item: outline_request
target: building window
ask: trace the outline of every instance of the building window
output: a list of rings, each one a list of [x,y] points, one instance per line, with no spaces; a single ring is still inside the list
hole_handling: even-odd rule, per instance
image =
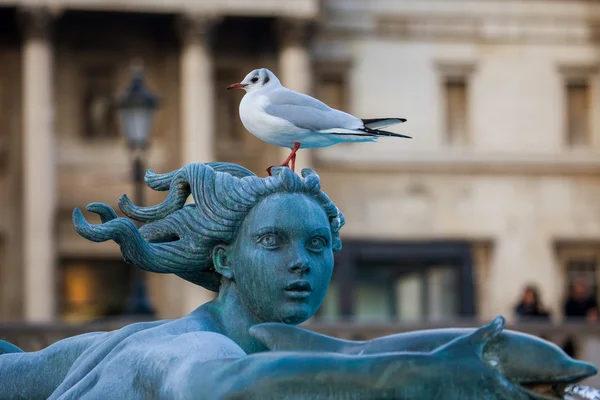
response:
[[[458,62],[452,61],[437,62],[436,65],[440,79],[440,85],[442,108],[443,129],[442,136],[445,143],[452,146],[463,146],[472,144],[472,135],[470,121],[470,83],[475,67],[473,63],[461,61]]]
[[[597,296],[599,289],[600,271],[599,267],[600,255],[600,247],[581,245],[573,245],[562,249],[560,254],[561,262],[563,266],[565,275],[564,290],[567,295],[575,282],[580,281],[586,282],[590,294]]]
[[[580,80],[568,80],[565,86],[566,98],[566,133],[568,146],[577,147],[590,145],[591,140],[590,123],[590,88],[587,80],[582,79]]]
[[[563,86],[564,109],[563,113],[564,117],[564,141],[565,145],[571,148],[578,148],[587,147],[593,144],[592,105],[594,100],[592,92],[592,78],[598,74],[598,67],[595,65],[558,65],[558,72],[562,76]]]
[[[358,277],[356,285],[355,310],[354,314],[357,320],[386,322],[391,320],[410,321],[426,320],[430,321],[451,319],[460,316],[460,299],[459,280],[460,268],[456,265],[443,265],[435,263],[424,263],[412,261],[388,265],[359,265]]]
[[[61,268],[60,293],[60,313],[65,320],[79,321],[118,315],[123,312],[130,287],[130,281],[132,266],[119,259],[100,260],[70,259],[62,262]]]
[[[82,129],[84,137],[89,139],[106,138],[113,138],[119,136],[116,112],[113,100],[116,93],[116,76],[115,69],[111,66],[93,66],[84,69],[82,74],[83,86],[83,125]]]
[[[565,242],[557,244],[557,253],[558,261],[561,267],[564,278],[563,291],[563,300],[566,301],[576,282],[584,282],[589,296],[598,298],[600,294],[600,243],[581,243]]]
[[[468,85],[466,77],[446,77],[444,80],[445,120],[446,143],[453,145],[467,145],[470,141],[468,118]]]
[[[568,258],[565,263],[566,275],[566,287],[571,288],[576,281],[581,280],[588,283],[590,292],[594,294],[598,293],[598,254],[587,254],[589,255],[573,256]]]
[[[328,292],[322,307],[317,314],[317,319],[332,319],[343,317],[351,317],[355,320],[365,322],[416,321],[439,321],[474,315],[474,286],[472,268],[471,244],[458,242],[420,243],[383,243],[356,241],[351,243],[346,243],[336,260],[335,274],[332,280],[333,291]]]

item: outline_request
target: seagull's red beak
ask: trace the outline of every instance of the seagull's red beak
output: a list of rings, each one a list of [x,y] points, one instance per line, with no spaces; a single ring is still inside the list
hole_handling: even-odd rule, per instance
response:
[[[228,90],[239,89],[243,89],[243,88],[248,85],[246,84],[239,83],[235,83],[230,85],[225,89]]]

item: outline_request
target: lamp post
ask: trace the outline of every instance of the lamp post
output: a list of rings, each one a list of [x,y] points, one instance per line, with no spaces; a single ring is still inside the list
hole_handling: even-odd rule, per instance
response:
[[[134,203],[142,207],[145,203],[144,194],[144,184],[145,160],[149,146],[151,127],[156,109],[159,103],[159,99],[145,88],[143,69],[140,63],[136,63],[132,69],[132,77],[127,91],[118,96],[116,103],[124,135],[131,155],[132,165],[132,178],[135,185]],[[125,315],[154,316],[154,310],[149,299],[143,272],[139,267],[133,265],[131,291],[125,309]]]

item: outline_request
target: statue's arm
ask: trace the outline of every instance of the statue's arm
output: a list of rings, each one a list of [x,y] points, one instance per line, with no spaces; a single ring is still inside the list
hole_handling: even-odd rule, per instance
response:
[[[94,332],[63,339],[39,351],[33,352],[24,352],[4,354],[0,355],[0,391],[2,399],[47,399],[64,378],[74,361],[94,342],[105,333],[99,332]]]
[[[400,383],[397,377],[401,368],[420,368],[414,364],[429,364],[433,362],[430,356],[425,354],[408,357],[391,354],[371,356],[353,356],[331,353],[289,352],[264,352],[240,358],[219,359],[202,362],[185,362],[166,379],[161,399],[279,399],[288,396],[298,399],[324,398],[335,393],[335,398],[397,398],[399,386],[403,386],[402,391],[410,390],[414,382],[406,381]]]
[[[378,398],[393,398],[399,370],[411,365],[415,370],[424,365],[434,362],[429,355],[416,355],[412,356],[392,354],[365,356],[354,356],[330,353],[302,352],[266,352],[247,355],[234,343],[225,338],[211,346],[211,359],[202,359],[201,353],[188,346],[175,345],[156,350],[156,354],[169,355],[169,363],[157,356],[152,364],[146,364],[147,370],[153,372],[142,379],[148,382],[156,382],[157,386],[154,391],[162,399],[259,399],[282,398],[294,393],[294,398],[302,398],[311,399],[333,393],[337,396],[350,395],[357,397],[358,394],[368,392]],[[183,335],[175,342],[191,342]]]

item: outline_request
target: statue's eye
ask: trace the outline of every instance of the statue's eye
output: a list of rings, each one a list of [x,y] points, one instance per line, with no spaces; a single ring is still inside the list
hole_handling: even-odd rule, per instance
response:
[[[257,77],[255,77],[251,79],[251,82],[255,83],[260,79]]]
[[[280,241],[279,237],[275,234],[269,233],[264,235],[258,240],[259,244],[264,247],[268,249],[274,249],[280,246]]]
[[[315,237],[310,240],[308,244],[308,248],[312,251],[319,252],[323,250],[327,245],[327,241],[324,238],[320,237]]]

